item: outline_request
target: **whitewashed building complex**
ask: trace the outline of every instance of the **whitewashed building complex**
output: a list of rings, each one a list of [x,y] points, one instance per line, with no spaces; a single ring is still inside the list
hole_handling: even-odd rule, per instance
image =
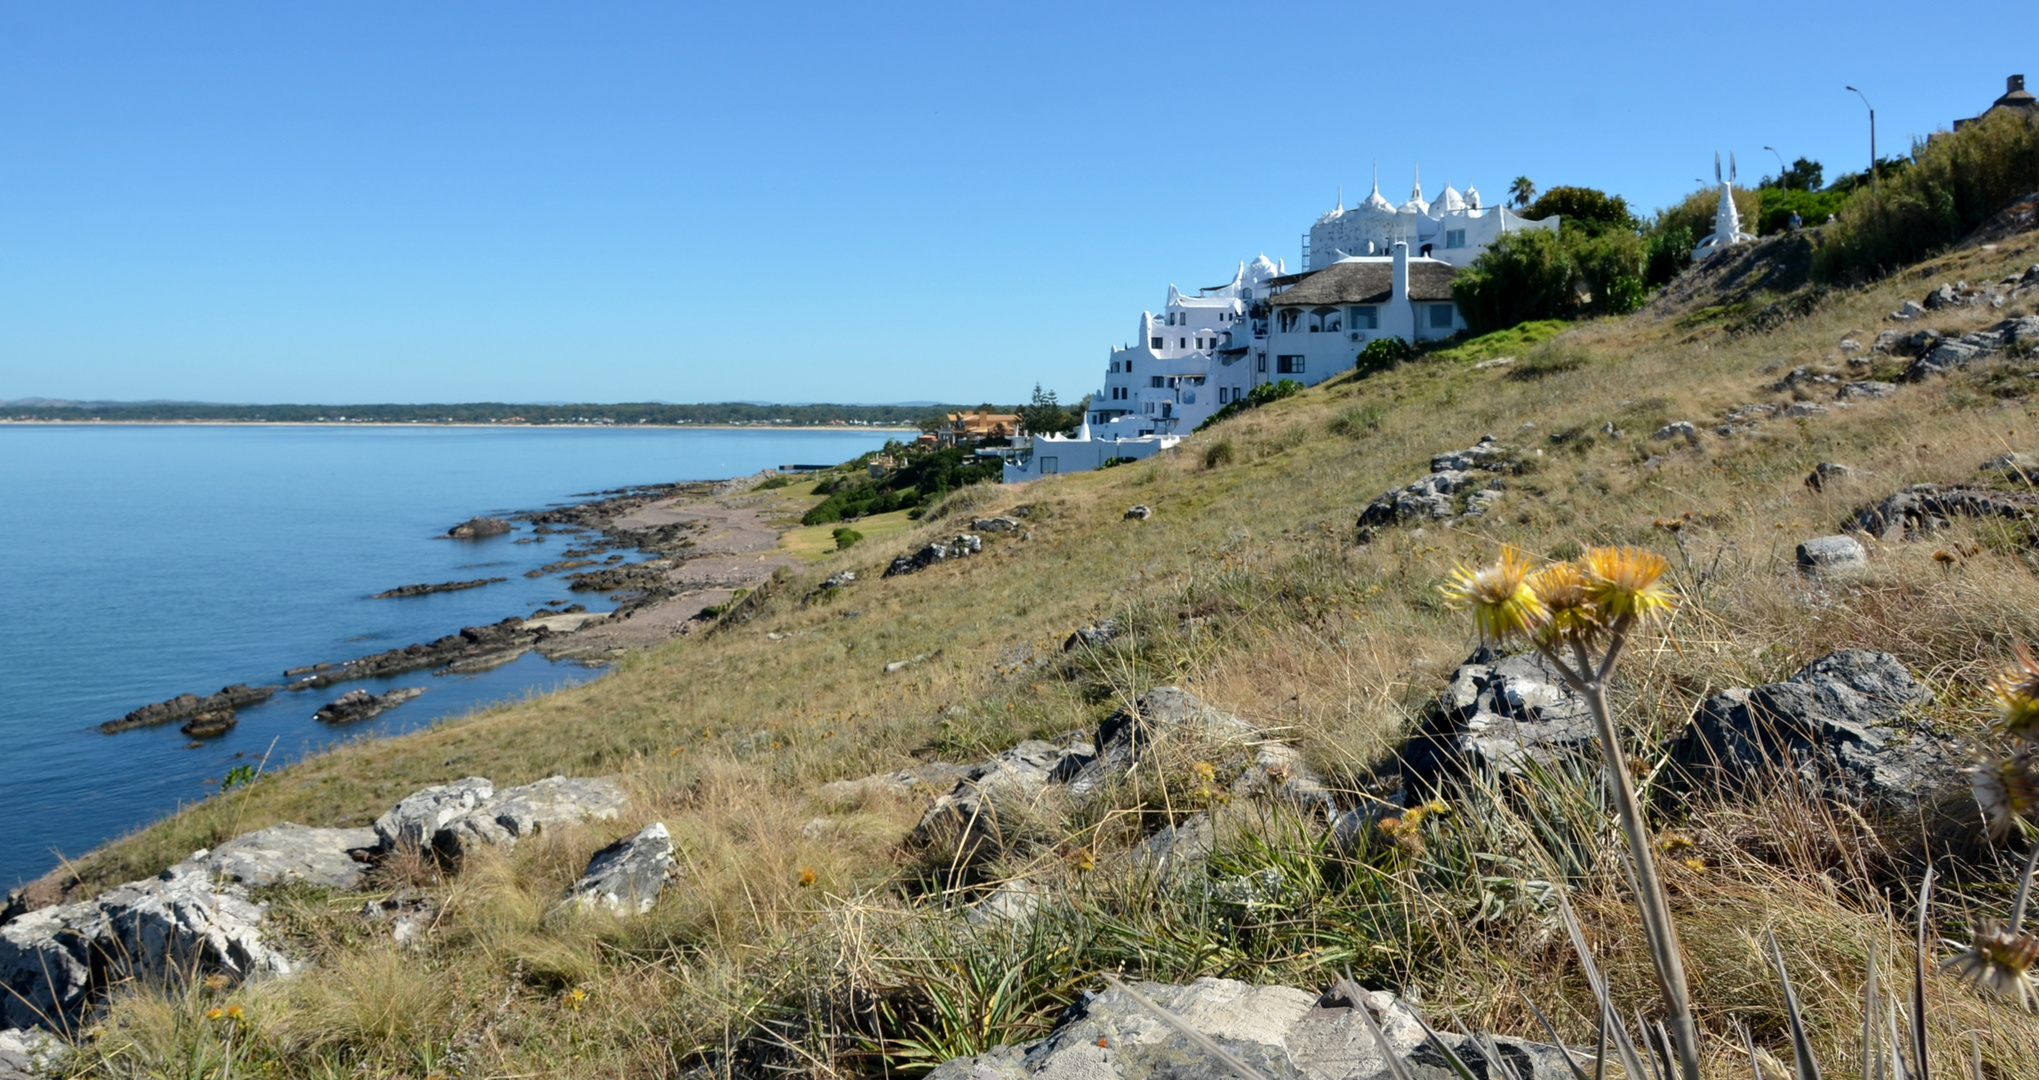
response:
[[[1410,343],[1447,337],[1466,329],[1450,293],[1453,276],[1505,232],[1529,228],[1556,229],[1556,218],[1530,222],[1500,208],[1484,209],[1448,187],[1435,205],[1424,201],[1419,182],[1408,203],[1393,208],[1376,191],[1351,211],[1341,207],[1319,218],[1306,241],[1306,257],[1322,260],[1295,274],[1263,255],[1240,265],[1232,281],[1187,296],[1171,284],[1161,313],[1143,312],[1134,341],[1110,352],[1104,385],[1091,395],[1079,429],[1073,436],[1040,435],[1006,455],[1005,482],[1019,482],[1057,473],[1092,470],[1114,460],[1139,460],[1173,446],[1221,407],[1245,397],[1257,385],[1286,378],[1310,386],[1352,368],[1369,341],[1392,335]]]

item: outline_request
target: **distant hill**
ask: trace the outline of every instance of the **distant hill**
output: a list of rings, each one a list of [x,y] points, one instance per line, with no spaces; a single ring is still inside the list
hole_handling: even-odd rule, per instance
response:
[[[919,426],[961,406],[917,402],[879,405],[727,403],[518,404],[495,402],[444,404],[274,404],[264,405],[155,401],[131,402],[77,401],[30,398],[0,403],[0,419],[129,422],[191,422],[524,423],[538,425],[685,425],[690,424]]]

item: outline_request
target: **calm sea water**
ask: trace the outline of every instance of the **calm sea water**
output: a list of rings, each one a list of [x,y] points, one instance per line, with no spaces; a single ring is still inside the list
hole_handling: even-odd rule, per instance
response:
[[[194,749],[174,724],[102,736],[95,726],[144,704],[236,683],[279,684],[283,669],[399,647],[567,599],[605,611],[600,594],[569,594],[558,577],[525,578],[525,571],[558,558],[569,537],[518,546],[513,535],[466,543],[438,538],[450,525],[478,514],[502,514],[570,501],[575,494],[628,485],[743,475],[774,464],[839,462],[883,444],[878,432],[404,427],[0,426],[0,749],[0,889],[14,884],[210,792],[235,764],[256,762],[274,744],[272,762],[292,760],[340,740],[405,731],[485,704],[593,677],[597,672],[528,655],[514,664],[472,676],[407,675],[297,693],[242,711],[237,728]],[[319,705],[356,686],[379,692],[395,685],[427,685],[428,693],[369,722],[333,729],[310,719]],[[483,588],[407,599],[369,600],[369,594],[399,585],[501,576],[509,580]]]

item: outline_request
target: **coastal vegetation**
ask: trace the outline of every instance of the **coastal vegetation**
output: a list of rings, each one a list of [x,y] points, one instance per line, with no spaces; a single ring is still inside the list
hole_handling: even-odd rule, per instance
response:
[[[900,510],[919,511],[960,487],[999,478],[1002,463],[996,458],[976,458],[972,449],[957,447],[930,447],[893,442],[840,468],[827,471],[817,482],[813,492],[825,498],[802,516],[802,525],[812,526]],[[873,478],[868,471],[873,461],[881,456],[892,464],[879,466],[880,475]]]
[[[285,941],[314,963],[289,979],[122,985],[68,1067],[76,1075],[913,1076],[951,1058],[1042,1035],[1107,974],[1179,982],[1206,975],[1314,988],[1348,977],[1484,1031],[1593,1048],[1620,1016],[1639,1056],[1606,1072],[1639,1080],[1655,1050],[1680,1078],[1751,1075],[1868,1075],[1900,1053],[1911,1075],[2039,1076],[2039,1027],[2017,1002],[2019,952],[1979,953],[2010,909],[2034,829],[2021,803],[1993,836],[1971,801],[1938,818],[1836,797],[1782,774],[1734,791],[1682,784],[1668,748],[1718,692],[1775,684],[1840,648],[1883,652],[1933,693],[1906,716],[1905,741],[1944,738],[2016,761],[2026,727],[2006,726],[2020,644],[2039,637],[2039,557],[2019,520],[1950,516],[1929,535],[1865,534],[1863,566],[1845,577],[1802,571],[1795,550],[1915,484],[1976,484],[1979,464],[2039,448],[2028,354],[1897,385],[1904,358],[1869,347],[1883,327],[1964,334],[2034,310],[2032,300],[1937,309],[1926,323],[1893,324],[1885,316],[1941,281],[2000,282],[2039,261],[2039,235],[2027,230],[1840,288],[1803,287],[1761,320],[1700,314],[1730,301],[1671,291],[1632,315],[1590,315],[1488,343],[1516,363],[1441,362],[1438,353],[1231,410],[1172,454],[1010,489],[968,482],[961,455],[889,447],[884,477],[865,460],[772,492],[843,519],[909,492],[924,517],[780,575],[702,633],[623,660],[607,678],[391,740],[357,743],[265,775],[69,864],[88,892],[147,875],[238,833],[279,822],[362,825],[417,788],[475,774],[513,785],[558,773],[620,776],[633,797],[618,820],[546,831],[507,852],[479,850],[455,871],[424,858],[385,859],[360,893],[280,885],[263,894]],[[1258,752],[1216,739],[1163,739],[1085,802],[1046,791],[979,850],[913,839],[941,785],[857,783],[1086,732],[1157,687],[1172,685],[1255,725],[1366,824],[1345,842],[1295,803],[1241,794],[1228,783]],[[1498,636],[1572,657],[1557,611],[1596,670],[1594,757],[1470,782],[1397,803],[1402,751],[1464,662]],[[681,870],[656,907],[630,920],[554,906],[594,850],[656,821],[670,829]],[[1492,465],[1481,511],[1357,530],[1355,517],[1443,455]],[[892,560],[955,534],[971,516],[1007,516],[1025,529],[984,534],[983,552],[884,578]],[[1137,852],[1200,815],[1214,830],[1208,861],[1164,879]],[[396,897],[433,904],[430,930],[403,946],[359,914]],[[984,901],[1021,880],[1037,900],[1024,918],[982,917]],[[1845,402],[1811,397],[1819,374],[1891,386]],[[1592,603],[1566,606],[1567,565]],[[1883,988],[1865,1030],[1863,990]]]

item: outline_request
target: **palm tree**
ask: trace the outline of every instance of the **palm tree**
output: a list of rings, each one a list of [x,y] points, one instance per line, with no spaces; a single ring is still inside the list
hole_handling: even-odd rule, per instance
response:
[[[1535,184],[1526,176],[1517,176],[1510,185],[1509,190],[1514,206],[1525,209],[1533,200],[1535,196]]]

